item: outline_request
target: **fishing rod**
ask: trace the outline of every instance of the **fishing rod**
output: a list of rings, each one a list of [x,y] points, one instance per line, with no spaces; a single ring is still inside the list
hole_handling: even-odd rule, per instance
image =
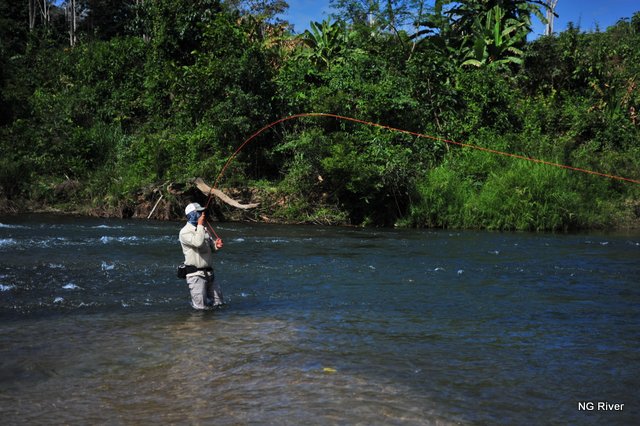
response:
[[[389,131],[411,135],[415,137],[433,140],[448,144],[477,150],[489,153],[559,168],[631,183],[640,184],[640,180],[595,171],[540,159],[479,146],[421,133],[398,128],[387,125],[340,115],[329,113],[300,113],[281,118],[266,125],[255,132],[240,145],[227,160],[216,177],[214,183],[209,192],[206,206],[208,206],[213,196],[213,191],[218,185],[221,178],[230,164],[243,149],[247,145],[259,135],[269,129],[277,125],[286,121],[308,117],[324,117],[353,122],[369,126],[381,128]],[[212,227],[207,223],[213,232],[215,234]]]

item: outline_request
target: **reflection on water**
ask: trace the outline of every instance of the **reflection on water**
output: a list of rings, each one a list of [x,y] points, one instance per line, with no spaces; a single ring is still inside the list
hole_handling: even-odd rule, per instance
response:
[[[173,267],[181,258],[176,236],[181,224],[137,221],[110,221],[34,215],[26,220],[0,219],[0,414],[7,424],[76,423],[350,424],[635,424],[640,420],[638,399],[640,292],[640,235],[547,235],[224,225],[218,230],[226,242],[215,269],[231,304],[220,312],[191,312],[185,284],[173,277]],[[578,412],[578,401],[625,403],[623,412]]]

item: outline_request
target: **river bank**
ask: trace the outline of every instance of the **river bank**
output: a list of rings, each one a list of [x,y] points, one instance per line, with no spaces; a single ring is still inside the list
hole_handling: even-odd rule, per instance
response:
[[[85,196],[82,192],[83,185],[76,181],[67,181],[50,187],[45,196],[37,200],[27,199],[10,200],[0,194],[0,215],[28,213],[43,213],[66,214],[92,217],[126,219],[148,219],[174,221],[184,219],[184,206],[192,202],[197,202],[204,206],[209,204],[212,220],[223,222],[335,225],[342,226],[349,225],[345,215],[338,212],[330,215],[326,212],[335,211],[335,207],[308,201],[311,210],[315,205],[320,213],[303,215],[300,211],[297,215],[287,214],[288,205],[298,203],[273,188],[266,187],[224,188],[222,199],[213,195],[208,203],[208,192],[196,184],[195,179],[185,182],[166,182],[153,184],[130,193],[117,199],[112,197],[100,199]]]
[[[137,190],[118,198],[111,196],[103,198],[86,196],[81,182],[69,180],[51,186],[37,199],[23,199],[11,200],[0,194],[0,214],[43,213],[68,214],[90,217],[129,219],[182,220],[184,206],[193,201],[203,205],[210,204],[211,220],[222,222],[268,223],[277,224],[305,224],[339,226],[353,225],[348,213],[335,204],[326,203],[325,197],[311,196],[305,200],[287,195],[276,187],[260,186],[237,188],[224,188],[223,192],[229,199],[213,197],[208,204],[208,192],[194,183],[196,179],[183,182],[168,182],[156,183]],[[609,222],[597,222],[590,226],[568,227],[563,231],[580,231],[599,230],[620,231],[640,229],[640,200],[630,198],[618,203],[618,209],[609,215]],[[413,223],[409,221],[398,220],[393,227],[434,228],[427,224]],[[451,229],[495,229],[479,225],[465,227],[451,227]],[[364,224],[359,225],[379,226],[379,224]],[[249,204],[252,208],[243,208]]]

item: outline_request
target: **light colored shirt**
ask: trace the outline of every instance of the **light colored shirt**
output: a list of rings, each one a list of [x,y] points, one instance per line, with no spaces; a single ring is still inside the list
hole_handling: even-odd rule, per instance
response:
[[[188,223],[180,230],[179,238],[185,259],[185,264],[194,266],[198,268],[204,268],[213,267],[213,258],[212,254],[216,250],[215,245],[211,237],[203,225],[194,226]]]

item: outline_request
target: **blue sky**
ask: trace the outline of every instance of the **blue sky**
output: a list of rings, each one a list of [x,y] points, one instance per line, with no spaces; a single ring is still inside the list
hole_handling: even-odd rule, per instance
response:
[[[555,21],[554,28],[557,33],[566,29],[568,22],[578,23],[583,31],[594,31],[597,24],[601,30],[605,30],[608,26],[615,24],[621,18],[626,17],[630,18],[634,12],[640,11],[640,0],[559,0],[555,11],[559,16]],[[281,17],[293,24],[296,32],[300,33],[307,29],[310,21],[322,21],[333,11],[329,6],[329,0],[287,0],[290,6],[288,12]],[[534,28],[534,36],[542,35],[545,26],[536,21]]]

